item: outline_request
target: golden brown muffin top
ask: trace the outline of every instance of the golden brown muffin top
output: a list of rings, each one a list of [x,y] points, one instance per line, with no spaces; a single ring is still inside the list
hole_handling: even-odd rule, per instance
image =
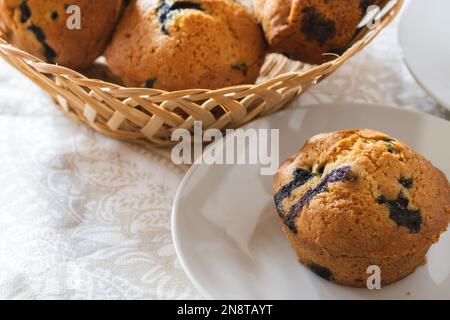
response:
[[[409,254],[417,251],[437,241],[441,233],[445,231],[450,220],[450,186],[444,174],[423,157],[402,142],[378,131],[353,129],[320,134],[311,138],[298,153],[284,162],[275,178],[274,191],[277,209],[289,232],[294,233],[298,238],[319,246],[335,256],[358,257],[378,257]]]
[[[324,56],[325,53],[341,54],[346,50],[357,31],[357,26],[365,14],[368,5],[374,2],[373,0],[274,0],[270,1],[260,0],[254,0],[254,10],[264,29],[268,41],[273,51],[284,54],[290,58],[309,63],[319,64],[328,60],[334,56]]]
[[[176,90],[198,88],[214,89],[230,85],[254,82],[259,73],[265,54],[265,45],[262,32],[253,16],[243,5],[235,2],[220,0],[198,0],[182,1],[160,0],[138,0],[131,2],[105,54],[107,61],[114,73],[130,86],[142,86],[147,83],[149,87],[168,90]]]
[[[74,0],[70,1],[60,0],[0,0],[0,18],[3,22],[7,40],[16,46],[50,63],[57,63],[77,69],[85,68],[102,53],[114,29],[123,7],[123,0]],[[67,22],[71,15],[67,10],[71,4],[80,8],[80,29],[67,27]]]

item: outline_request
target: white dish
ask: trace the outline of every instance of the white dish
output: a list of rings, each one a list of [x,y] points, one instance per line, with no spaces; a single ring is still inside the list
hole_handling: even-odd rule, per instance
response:
[[[450,232],[445,233],[438,244],[434,245],[428,255],[428,263],[406,279],[377,291],[344,287],[323,280],[298,263],[295,255],[281,229],[271,196],[272,176],[261,176],[258,165],[198,165],[191,168],[179,188],[173,208],[172,223],[174,245],[180,261],[190,279],[206,297],[218,299],[412,299],[420,298],[431,299],[450,299]],[[370,105],[349,104],[345,105],[319,105],[284,111],[251,123],[247,128],[280,128],[280,157],[281,161],[297,151],[308,138],[318,133],[358,127],[380,130],[404,141],[431,160],[434,164],[450,176],[450,151],[447,147],[450,134],[450,122],[429,115],[393,108]]]
[[[450,1],[446,0],[436,0],[430,1],[416,0],[412,0],[405,9],[402,18],[399,31],[400,43],[402,47],[407,65],[417,80],[431,96],[443,106],[450,109],[450,22]]]

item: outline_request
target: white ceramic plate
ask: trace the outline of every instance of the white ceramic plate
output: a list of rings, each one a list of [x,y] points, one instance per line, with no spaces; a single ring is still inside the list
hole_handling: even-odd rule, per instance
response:
[[[411,0],[402,16],[399,33],[401,46],[402,46],[406,62],[414,76],[430,95],[442,105],[450,109],[450,17],[450,1],[446,0]]]
[[[172,221],[174,245],[180,261],[191,280],[207,298],[230,299],[382,299],[450,298],[450,232],[444,233],[439,243],[433,246],[428,255],[428,263],[406,279],[377,291],[344,287],[323,280],[298,263],[295,255],[281,229],[271,196],[272,176],[260,176],[259,165],[197,165],[190,170],[181,184],[174,203]],[[308,138],[316,134],[347,128],[370,128],[385,132],[406,142],[429,159],[450,177],[450,151],[447,146],[450,135],[450,122],[428,115],[382,106],[350,104],[313,106],[284,111],[251,123],[251,128],[280,128],[280,155],[283,160],[298,150]]]

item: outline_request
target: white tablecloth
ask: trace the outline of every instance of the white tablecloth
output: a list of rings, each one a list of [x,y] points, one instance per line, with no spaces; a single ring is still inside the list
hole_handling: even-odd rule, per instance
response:
[[[180,268],[172,245],[170,223],[171,207],[176,190],[187,168],[172,165],[167,150],[149,150],[136,146],[111,140],[71,121],[54,108],[46,94],[17,72],[0,60],[0,298],[83,298],[167,299],[172,298],[202,298]],[[435,103],[415,82],[403,63],[397,37],[397,23],[394,23],[362,53],[353,59],[335,74],[310,91],[293,105],[327,102],[357,102],[380,103],[421,110],[450,120],[450,113]]]

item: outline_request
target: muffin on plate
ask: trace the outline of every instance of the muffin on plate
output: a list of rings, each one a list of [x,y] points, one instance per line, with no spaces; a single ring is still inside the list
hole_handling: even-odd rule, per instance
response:
[[[160,0],[133,0],[129,5],[105,53],[108,64],[114,74],[120,78],[128,86],[143,86],[167,90],[176,90],[200,88],[213,89],[234,85],[252,83],[256,80],[265,57],[265,44],[262,32],[253,16],[244,6],[238,3],[224,0],[202,0],[182,1]]]
[[[366,13],[367,7],[375,2],[375,0],[274,0],[270,1],[262,0],[254,0],[254,10],[263,27],[268,42],[272,51],[283,54],[292,59],[312,64],[320,64],[329,60],[331,56],[323,55],[327,53],[341,54],[347,49],[357,30],[358,25]]]
[[[67,1],[63,0],[0,0],[0,20],[3,20],[3,31],[7,41],[13,45],[34,55],[50,63],[57,63],[75,69],[82,69],[88,66],[98,57],[102,54],[116,25],[125,2],[121,0],[98,0],[94,1],[84,0]],[[80,29],[67,27],[67,23],[73,12],[66,13],[70,5],[77,5],[80,9]]]
[[[400,141],[377,131],[356,129],[320,134],[310,139],[298,153],[284,162],[276,175],[273,188],[275,204],[285,232],[297,254],[300,261],[318,275],[328,280],[350,286],[365,287],[369,275],[366,270],[373,265],[380,267],[382,284],[386,285],[399,280],[410,274],[420,265],[425,263],[425,256],[431,245],[439,240],[440,234],[445,231],[450,220],[450,186],[445,175],[427,160]]]

